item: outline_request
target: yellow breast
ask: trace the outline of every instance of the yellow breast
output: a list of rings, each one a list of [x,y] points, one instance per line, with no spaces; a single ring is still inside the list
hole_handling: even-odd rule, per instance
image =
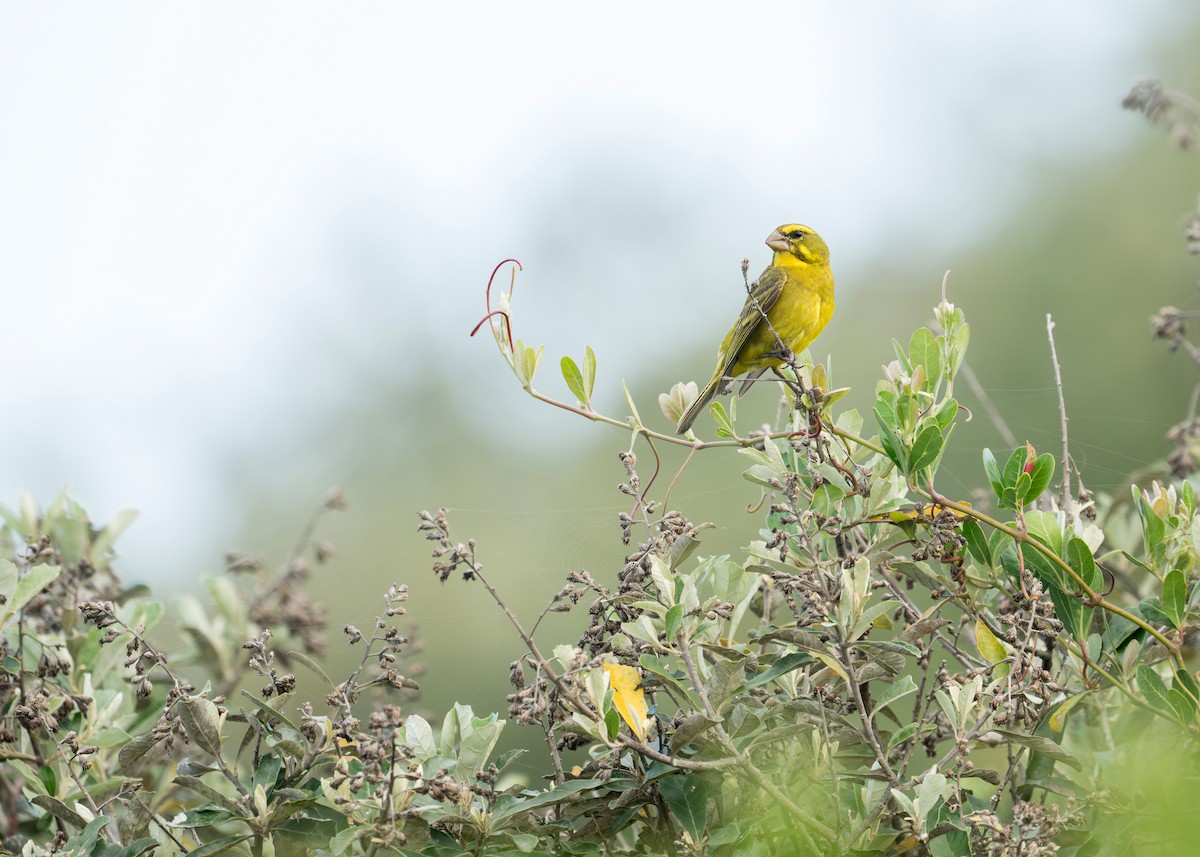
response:
[[[754,330],[737,356],[737,360],[730,375],[735,376],[748,372],[780,366],[782,361],[771,355],[779,351],[780,338],[794,354],[801,352],[813,342],[830,320],[834,309],[833,280],[832,273],[827,266],[797,264],[787,268],[787,281],[778,300],[767,314],[772,326],[760,323]]]

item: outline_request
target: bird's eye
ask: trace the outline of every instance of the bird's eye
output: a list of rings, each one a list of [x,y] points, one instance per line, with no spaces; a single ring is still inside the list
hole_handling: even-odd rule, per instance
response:
[[[787,237],[795,239],[803,238],[804,232],[797,229],[787,233]]]

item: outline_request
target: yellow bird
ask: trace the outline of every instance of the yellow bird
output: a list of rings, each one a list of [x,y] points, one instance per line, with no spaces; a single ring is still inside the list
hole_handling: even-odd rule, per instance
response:
[[[826,326],[834,312],[834,281],[829,265],[829,250],[824,240],[808,226],[787,223],[772,232],[765,242],[774,252],[772,263],[754,284],[738,319],[725,337],[719,349],[717,366],[712,378],[680,419],[676,433],[683,434],[688,431],[701,411],[715,396],[728,391],[734,378],[749,373],[738,394],[744,394],[754,379],[768,369],[784,365],[781,343],[794,354],[808,347]],[[771,325],[763,323],[764,312]]]

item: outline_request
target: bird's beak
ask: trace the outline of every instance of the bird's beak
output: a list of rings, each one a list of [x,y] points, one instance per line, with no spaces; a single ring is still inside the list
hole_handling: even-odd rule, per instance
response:
[[[766,245],[774,250],[782,252],[787,252],[790,248],[788,242],[781,232],[777,229],[771,233],[765,241]]]

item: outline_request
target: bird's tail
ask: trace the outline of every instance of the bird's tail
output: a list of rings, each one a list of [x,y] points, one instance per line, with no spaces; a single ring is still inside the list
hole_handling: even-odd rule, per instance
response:
[[[700,413],[717,394],[722,377],[722,373],[718,372],[700,393],[695,400],[684,413],[677,424],[677,434],[684,434],[689,430]]]

